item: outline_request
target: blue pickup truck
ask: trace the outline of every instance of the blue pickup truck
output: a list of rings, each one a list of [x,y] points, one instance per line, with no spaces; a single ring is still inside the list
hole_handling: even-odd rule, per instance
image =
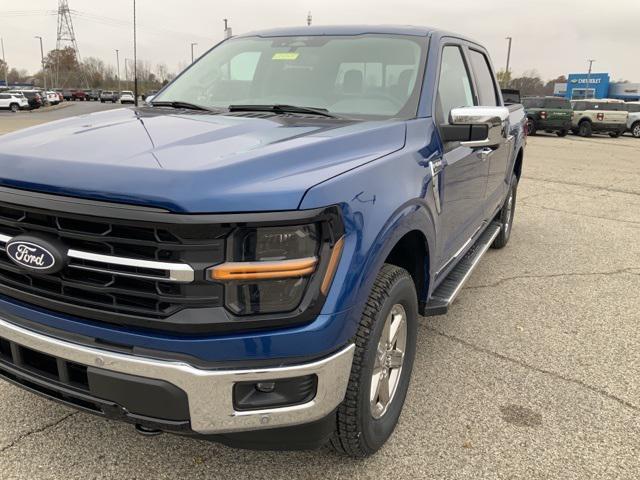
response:
[[[404,403],[415,357],[418,316],[443,315],[486,250],[506,246],[512,228],[525,141],[523,108],[516,104],[505,107],[486,48],[462,36],[422,27],[343,26],[280,29],[240,35],[215,46],[146,104],[65,119],[0,137],[0,377],[26,389],[90,413],[131,423],[142,434],[174,432],[247,448],[306,449],[329,443],[339,452],[359,458],[377,452],[394,430]]]

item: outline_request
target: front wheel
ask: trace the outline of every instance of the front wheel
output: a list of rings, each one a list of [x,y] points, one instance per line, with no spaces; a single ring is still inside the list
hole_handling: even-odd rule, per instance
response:
[[[18,104],[13,103],[13,104],[10,105],[10,108],[11,112],[15,113],[19,111],[20,108]]]
[[[513,174],[511,180],[509,192],[507,197],[501,209],[498,213],[497,218],[501,224],[501,230],[491,246],[491,248],[500,249],[507,245],[509,240],[515,214],[518,180],[515,174]]]
[[[531,118],[527,118],[526,129],[527,127],[527,134],[530,136],[535,136],[537,132],[537,129],[535,121]]]
[[[389,264],[384,264],[376,279],[363,311],[356,337],[356,348],[348,387],[344,400],[338,409],[336,431],[331,440],[331,445],[337,452],[356,458],[366,457],[380,449],[395,429],[406,397],[415,355],[417,330],[417,296],[413,280],[405,269]]]
[[[640,138],[640,121],[638,121],[632,126],[631,131],[632,135],[636,138]]]
[[[588,121],[583,121],[579,126],[579,135],[583,137],[591,137],[592,135],[592,126],[590,122]]]

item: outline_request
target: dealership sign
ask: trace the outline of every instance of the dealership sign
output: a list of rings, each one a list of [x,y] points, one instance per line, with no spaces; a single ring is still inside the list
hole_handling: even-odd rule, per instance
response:
[[[572,74],[569,74],[567,85],[566,96],[569,98],[584,96],[584,90],[588,89],[590,92],[588,96],[595,98],[605,98],[608,96],[610,80],[609,74],[605,73],[576,73]],[[581,91],[583,95],[577,95],[578,91],[574,96],[574,89]]]

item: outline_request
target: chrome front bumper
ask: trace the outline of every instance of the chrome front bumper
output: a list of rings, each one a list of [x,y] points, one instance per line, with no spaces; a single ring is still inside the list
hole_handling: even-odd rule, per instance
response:
[[[164,361],[104,351],[52,338],[15,325],[0,318],[0,336],[19,345],[53,356],[81,364],[111,371],[166,381],[183,390],[188,398],[191,428],[195,433],[212,434],[253,430],[305,424],[321,419],[330,414],[344,399],[351,369],[355,346],[352,344],[326,358],[309,363],[291,366],[271,368],[227,370],[203,370],[179,361]],[[236,411],[233,406],[232,392],[235,383],[269,381],[313,374],[318,375],[317,395],[309,402],[294,406],[248,411]]]

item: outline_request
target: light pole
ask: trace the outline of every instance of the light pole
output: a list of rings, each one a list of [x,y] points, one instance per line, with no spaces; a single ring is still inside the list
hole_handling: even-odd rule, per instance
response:
[[[45,99],[42,101],[46,100],[47,84],[45,65],[44,59],[43,46],[43,40],[41,36],[36,36],[33,38],[39,39],[40,45],[41,55],[41,59],[43,74],[43,79],[45,95]]]
[[[585,90],[585,99],[587,99],[587,95],[589,94],[590,83],[590,79],[592,70],[592,66],[595,61],[595,59],[588,59],[589,64],[587,80],[587,86]]]
[[[508,48],[505,73],[505,78],[504,87],[508,87],[509,81],[509,73],[510,61],[511,51],[512,41],[512,37],[507,37],[504,39],[508,40]]]
[[[118,94],[120,94],[121,88],[120,70],[119,61],[119,50],[117,49],[115,49],[116,54],[117,66],[117,72],[118,90]]]
[[[199,44],[197,43],[191,43],[191,62],[193,65],[194,61],[194,46],[196,46]]]
[[[5,83],[8,88],[8,65],[6,62],[5,55],[3,38],[0,37],[0,42],[2,53],[2,58],[5,70],[4,75],[5,79]]]
[[[136,27],[136,0],[133,0],[133,22],[134,44],[134,103],[137,108],[138,104],[138,87],[137,66],[137,39],[136,34],[137,36]]]

